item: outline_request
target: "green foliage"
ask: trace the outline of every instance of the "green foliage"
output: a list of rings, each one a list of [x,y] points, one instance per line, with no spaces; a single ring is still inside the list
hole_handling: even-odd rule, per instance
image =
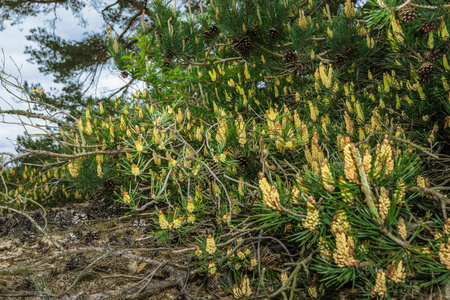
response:
[[[40,65],[39,70],[45,74],[54,74],[56,82],[68,83],[68,80],[75,78],[83,71],[93,74],[100,64],[107,60],[102,34],[92,34],[88,35],[81,41],[67,41],[49,32],[44,28],[35,28],[30,30],[30,34],[27,39],[45,46],[38,49],[27,47],[25,53],[30,54],[33,59],[30,60]]]
[[[25,17],[32,17],[36,16],[41,13],[47,14],[49,13],[53,13],[55,8],[55,3],[50,2],[46,3],[41,3],[34,1],[3,1],[0,4],[0,30],[4,30],[7,24],[4,24],[8,22],[13,26],[19,24],[20,24],[24,21]],[[74,15],[80,19],[80,21],[83,21],[81,14],[82,9],[85,7],[85,1],[76,1],[62,2],[57,2],[60,6],[68,10],[71,10]],[[52,5],[42,5],[44,4],[54,4]]]

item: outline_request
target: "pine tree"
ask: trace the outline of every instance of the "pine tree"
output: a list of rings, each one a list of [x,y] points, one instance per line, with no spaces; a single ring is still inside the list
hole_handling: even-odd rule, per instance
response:
[[[36,43],[38,47],[28,47],[25,53],[30,55],[30,60],[40,66],[40,71],[46,74],[51,74],[55,76],[55,81],[68,85],[75,84],[80,88],[86,83],[85,88],[99,77],[98,71],[108,63],[111,58],[104,40],[104,31],[107,24],[112,27],[125,48],[132,52],[135,42],[126,39],[135,33],[141,21],[140,17],[143,13],[148,18],[150,13],[144,2],[133,0],[118,1],[112,4],[107,1],[64,1],[60,0],[50,1],[1,1],[0,6],[0,32],[8,26],[17,26],[30,17],[41,15],[47,15],[49,19],[46,27],[39,27],[33,28],[27,38]],[[81,25],[89,23],[82,11],[87,7],[100,11],[105,23],[105,27],[98,28],[96,32],[85,33],[80,41],[68,39],[55,35],[55,29],[58,19],[54,14],[57,9],[64,9],[70,11],[79,21]],[[191,0],[194,10],[198,8],[199,2],[195,0]],[[181,0],[180,6],[186,4]]]

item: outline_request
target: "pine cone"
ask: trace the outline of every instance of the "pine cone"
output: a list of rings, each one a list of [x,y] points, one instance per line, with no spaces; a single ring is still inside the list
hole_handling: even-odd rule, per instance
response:
[[[279,35],[279,31],[275,28],[271,28],[270,30],[269,28],[269,34],[270,38],[274,40],[278,39]]]
[[[432,50],[425,52],[424,56],[428,61],[435,62],[439,60],[441,56],[442,53],[440,49],[434,49],[436,50]]]
[[[425,22],[424,22],[422,26],[422,30],[427,33],[433,32],[435,29],[435,23],[431,21],[427,21]]]
[[[429,62],[426,62],[422,64],[419,70],[419,73],[424,74],[430,74],[433,68],[433,64]]]
[[[204,38],[207,40],[209,40],[213,38],[212,34],[208,31],[205,31],[203,34]]]
[[[111,191],[115,190],[116,184],[115,180],[113,179],[115,178],[109,178],[104,181],[103,186],[104,190]]]
[[[339,67],[344,65],[346,62],[347,57],[343,55],[339,54],[337,54],[336,57],[335,61],[335,65],[339,66]]]
[[[175,53],[171,50],[165,50],[164,57],[165,55],[166,59],[170,61],[171,60],[175,57]]]
[[[286,49],[284,54],[283,57],[284,62],[287,63],[295,62],[297,60],[297,56],[295,52],[294,51],[290,49]]]
[[[414,10],[405,10],[400,12],[400,16],[405,22],[410,23],[414,21],[417,17],[417,12]]]
[[[251,26],[250,26],[246,33],[246,36],[253,42],[257,41],[259,38],[259,27],[257,25],[253,25]]]
[[[302,63],[298,60],[295,62],[295,65],[296,69],[301,71],[301,69],[302,71],[304,67]]]
[[[204,32],[203,35],[205,39],[209,40],[215,37],[219,32],[219,30],[217,26],[213,25],[211,25],[209,29],[209,30]]]
[[[242,37],[244,38],[235,38],[232,43],[232,45],[237,52],[242,56],[245,57],[249,55],[253,48],[253,44],[251,40],[247,37]]]
[[[210,30],[209,28],[210,33],[214,36],[218,34],[219,32],[219,28],[217,26],[213,25],[211,25]]]
[[[250,158],[244,155],[240,155],[242,156],[237,157],[238,163],[238,167],[242,169],[247,169],[249,165],[250,160],[248,159]]]

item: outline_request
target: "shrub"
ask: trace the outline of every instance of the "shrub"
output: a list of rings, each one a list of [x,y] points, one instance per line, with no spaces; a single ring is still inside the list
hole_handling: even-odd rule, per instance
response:
[[[14,168],[4,173],[6,205],[13,205],[15,198],[23,205],[30,199],[40,201],[40,193],[50,195],[59,189],[68,197],[89,198],[107,193],[133,212],[153,208],[158,237],[163,240],[178,236],[178,243],[190,243],[180,238],[189,232],[197,236],[195,254],[200,272],[209,276],[230,276],[232,284],[222,286],[236,297],[276,296],[289,290],[317,297],[336,288],[354,287],[360,297],[396,297],[446,285],[450,274],[447,210],[448,175],[442,172],[447,166],[446,150],[449,116],[448,58],[449,40],[446,12],[436,0],[436,6],[386,4],[358,9],[349,1],[333,10],[319,1],[273,1],[215,0],[204,6],[198,14],[174,9],[164,1],[152,1],[152,25],[143,23],[139,33],[131,38],[137,41],[138,53],[126,53],[110,32],[107,42],[118,66],[146,84],[147,88],[130,97],[117,98],[107,114],[102,106],[91,108],[71,127],[62,126],[55,138],[62,146],[57,153],[25,150],[29,154],[51,156],[41,167],[25,169],[22,176],[32,177],[28,189],[15,188]],[[214,234],[202,234],[197,228],[206,223],[213,227]]]

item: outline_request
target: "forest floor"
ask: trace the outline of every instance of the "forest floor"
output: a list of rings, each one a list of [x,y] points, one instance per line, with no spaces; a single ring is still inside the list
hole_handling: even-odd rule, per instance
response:
[[[195,295],[196,299],[230,299],[229,292],[220,288],[216,278],[195,274],[192,260],[195,247],[195,239],[191,236],[183,237],[183,247],[177,240],[157,241],[152,233],[155,228],[156,213],[147,213],[127,216],[125,211],[116,203],[104,199],[80,204],[67,205],[61,208],[52,208],[43,213],[42,209],[27,213],[66,251],[63,252],[25,216],[17,214],[5,214],[0,217],[0,297],[8,299],[50,299],[54,298],[67,299],[188,299]]]

